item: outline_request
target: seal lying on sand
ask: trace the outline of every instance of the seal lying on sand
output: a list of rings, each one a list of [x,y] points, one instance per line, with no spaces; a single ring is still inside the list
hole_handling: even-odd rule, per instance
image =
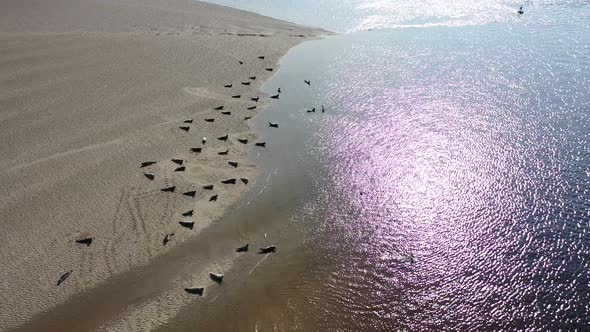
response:
[[[67,272],[62,275],[59,279],[57,283],[58,286],[66,280],[71,274],[72,272],[73,274],[73,270],[71,270]]]
[[[223,280],[223,274],[211,273],[210,274],[210,278],[214,281],[218,283],[221,283]]]
[[[200,287],[194,287],[190,288],[186,288],[184,289],[187,293],[192,294],[198,295],[202,296],[204,292],[204,288]]]
[[[235,252],[247,252],[249,247],[249,244],[247,244],[241,247],[237,247],[239,248],[235,249]]]
[[[174,192],[175,190],[175,186],[170,186],[172,187],[167,187],[160,190],[163,192]]]
[[[184,227],[192,230],[194,226],[194,222],[190,221],[180,221],[179,224]]]
[[[87,238],[82,238],[75,241],[77,243],[87,245],[85,246],[90,246],[92,244],[93,240],[93,238],[91,237],[85,237]]]
[[[272,245],[270,246],[269,246],[262,248],[258,249],[260,250],[259,253],[262,254],[268,253],[272,253],[276,251],[276,246]]]
[[[166,234],[163,240],[163,244],[164,246],[169,242],[171,241],[173,236],[174,236],[174,233],[169,233],[171,234]]]

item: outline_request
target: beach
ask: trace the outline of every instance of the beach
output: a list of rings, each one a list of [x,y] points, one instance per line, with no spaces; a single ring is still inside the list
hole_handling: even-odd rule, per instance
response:
[[[49,3],[26,0],[0,2],[0,154],[1,261],[0,330],[117,330],[149,330],[157,328],[193,299],[181,290],[192,285],[210,286],[209,270],[222,273],[233,265],[233,247],[224,254],[208,251],[207,239],[198,245],[204,250],[194,256],[204,264],[189,273],[180,266],[165,266],[165,259],[222,217],[257,179],[257,166],[248,157],[258,139],[245,117],[253,117],[269,103],[268,96],[257,89],[276,72],[278,59],[292,46],[327,32],[247,12],[202,2],[176,1],[61,1]],[[234,246],[237,241],[219,236],[210,240]],[[160,272],[166,275],[144,287],[138,286]],[[178,225],[183,219],[195,222],[192,230]],[[90,246],[75,241],[92,238]],[[59,278],[70,270],[69,276],[58,285]],[[227,179],[238,179],[235,184],[221,184]],[[173,233],[170,241],[163,245],[164,236]],[[228,134],[227,141],[216,139]],[[161,191],[174,186],[174,192]],[[213,190],[202,188],[214,184]],[[227,165],[234,160],[239,166]],[[156,162],[141,168],[145,162]]]
[[[394,331],[585,330],[590,324],[590,117],[590,9],[585,0],[564,0],[520,3],[516,0],[388,0],[208,0],[216,4],[187,0],[56,0],[48,4],[38,0],[0,0],[0,331]]]

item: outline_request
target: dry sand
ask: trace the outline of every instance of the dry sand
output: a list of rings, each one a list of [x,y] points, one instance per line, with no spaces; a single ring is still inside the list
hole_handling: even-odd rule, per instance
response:
[[[168,285],[162,285],[161,293],[134,299],[133,306],[112,306],[95,315],[95,319],[80,327],[49,326],[53,317],[41,314],[104,285],[110,286],[97,292],[105,302],[119,290],[134,283],[119,276],[135,268],[144,273],[155,273],[164,268],[158,258],[189,240],[221,216],[249,188],[238,179],[255,180],[256,170],[247,157],[256,140],[243,117],[255,115],[269,99],[256,89],[274,72],[266,71],[292,46],[308,38],[325,32],[230,8],[187,0],[55,0],[0,0],[0,228],[0,289],[0,330],[79,330],[93,329],[118,331],[156,329],[191,299],[177,296],[179,287],[191,284],[208,285],[206,270],[226,270],[231,264],[232,255],[220,256],[216,263],[203,263],[199,276],[182,274]],[[172,158],[185,159],[186,172],[176,172]],[[75,239],[90,235],[94,240],[90,246],[76,244]],[[194,230],[179,227],[179,220],[195,221]],[[70,269],[74,272],[59,286],[55,286],[61,275]],[[176,234],[168,245],[162,246],[164,235],[172,232]],[[237,177],[238,184],[226,186],[219,181]],[[232,115],[223,115],[213,108],[221,105]],[[143,161],[158,161],[155,165],[139,169]],[[166,186],[177,186],[174,193],[160,192]],[[153,182],[143,176],[144,171],[156,174]],[[194,200],[181,193],[197,190]],[[192,147],[204,147],[201,154],[189,152]],[[239,161],[238,169],[227,165],[228,160]],[[182,217],[181,213],[193,209],[193,217]],[[209,183],[215,186],[212,192],[201,188]],[[250,139],[247,145],[237,142],[238,137]],[[227,143],[215,138],[229,133]],[[219,195],[218,202],[208,202],[213,194]],[[184,125],[190,126],[188,133],[178,128]],[[204,118],[215,118],[215,123],[204,122]],[[258,104],[248,98],[261,96]],[[229,149],[228,156],[216,154]],[[201,137],[207,137],[207,144],[201,144]],[[245,108],[258,105],[256,111]],[[192,118],[193,124],[182,124]]]

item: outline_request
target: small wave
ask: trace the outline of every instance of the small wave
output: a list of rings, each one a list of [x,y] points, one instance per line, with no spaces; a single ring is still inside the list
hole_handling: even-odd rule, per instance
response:
[[[365,16],[359,23],[347,32],[363,31],[390,28],[428,28],[446,26],[452,27],[481,25],[493,23],[501,23],[515,18],[511,14],[515,13],[516,2],[511,0],[499,0],[482,3],[476,3],[464,0],[455,1],[441,0],[434,0],[411,2],[375,0],[377,1],[367,1],[357,4],[357,10],[364,12]]]
[[[477,2],[465,0],[459,0],[453,1],[445,0],[402,1],[362,0],[357,2],[355,9],[360,20],[351,28],[346,31],[351,32],[393,28],[421,28],[475,26],[490,24],[511,24],[517,20],[516,10],[523,4],[527,13],[534,13],[526,16],[527,22],[532,18],[534,23],[541,25],[554,25],[566,22],[570,24],[574,22],[582,23],[587,22],[587,12],[579,9],[587,5],[584,1],[576,0],[554,1],[538,1],[534,2],[515,0],[491,0],[483,2]]]
[[[384,23],[379,23],[377,19],[369,18],[359,25],[353,29],[347,32],[368,31],[382,29],[420,28],[446,27],[450,27],[473,26],[487,24],[497,22],[491,21],[487,21],[483,22],[475,20],[453,20],[438,22],[432,22],[416,24],[406,24]]]

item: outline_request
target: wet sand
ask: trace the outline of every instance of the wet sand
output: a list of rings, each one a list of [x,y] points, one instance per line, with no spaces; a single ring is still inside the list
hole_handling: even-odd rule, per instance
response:
[[[190,285],[215,286],[207,277],[210,270],[225,272],[237,257],[231,249],[247,239],[228,238],[223,227],[207,228],[222,217],[256,180],[256,165],[247,158],[257,137],[243,117],[254,116],[269,100],[258,89],[264,80],[274,74],[264,68],[276,68],[277,61],[291,46],[324,32],[242,11],[204,3],[177,1],[57,1],[50,4],[28,0],[15,2],[0,1],[0,109],[0,169],[1,257],[0,330],[148,330],[162,327],[193,299],[181,290]],[[194,220],[194,230],[180,227],[179,220]],[[184,159],[185,172],[179,172],[172,158]],[[90,247],[74,242],[86,236],[94,238]],[[55,285],[62,274],[71,270],[71,274],[60,286]],[[163,247],[163,237],[175,232],[172,241]],[[226,116],[214,108],[221,105],[232,114]],[[176,186],[174,194],[160,191],[167,186]],[[229,178],[238,178],[236,185],[220,183]],[[157,161],[155,165],[139,168],[144,161]],[[195,215],[187,218],[180,214],[192,209]],[[239,162],[237,169],[227,164],[228,159]],[[192,153],[189,148],[203,147],[202,153]],[[218,141],[216,137],[228,134],[228,141]],[[219,246],[224,244],[230,249],[220,254]],[[146,179],[145,172],[154,173],[154,180]],[[196,190],[194,198],[181,194]],[[209,202],[210,196],[218,194],[217,202]],[[213,191],[201,188],[213,183]],[[238,179],[249,178],[247,186]],[[260,95],[259,103],[249,100]],[[249,139],[246,145],[236,139]],[[217,154],[228,149],[228,155]]]

